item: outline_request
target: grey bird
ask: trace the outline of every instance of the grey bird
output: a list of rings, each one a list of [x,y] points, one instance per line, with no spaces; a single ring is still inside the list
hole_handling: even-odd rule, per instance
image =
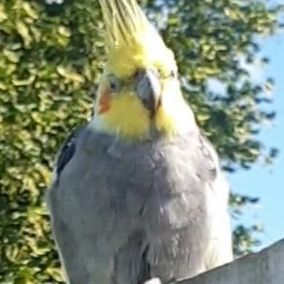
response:
[[[187,278],[232,260],[232,246],[230,220],[228,210],[228,185],[221,169],[216,151],[197,126],[191,109],[182,95],[174,55],[148,20],[135,0],[117,0],[101,1],[106,30],[106,64],[98,90],[92,119],[69,136],[59,152],[54,169],[54,177],[48,193],[48,206],[51,216],[52,228],[68,284],[130,284],[157,283],[173,283],[177,280]]]

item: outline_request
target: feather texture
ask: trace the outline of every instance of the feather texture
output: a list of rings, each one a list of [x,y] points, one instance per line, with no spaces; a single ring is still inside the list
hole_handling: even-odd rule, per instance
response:
[[[148,20],[142,9],[140,7],[135,0],[100,0],[105,24],[105,41],[107,60],[106,73],[112,73],[121,78],[130,78],[137,70],[137,68],[152,68],[157,67],[162,70],[164,66],[171,70],[175,64],[175,60],[172,51],[168,49],[158,32]]]
[[[76,140],[76,152],[61,174],[60,182],[53,185],[49,193],[49,209],[51,213],[53,229],[65,268],[68,274],[70,283],[99,284],[140,284],[151,278],[160,277],[163,283],[177,279],[189,277],[232,260],[230,223],[227,209],[228,197],[228,186],[221,171],[215,151],[208,141],[203,138],[197,128],[185,135],[175,137],[170,141],[166,138],[154,139],[140,143],[130,144],[119,141],[115,137],[94,132],[89,124]]]
[[[141,41],[141,35],[151,27],[150,23],[139,6],[136,1],[130,0],[109,0],[111,1],[99,0],[102,8],[106,31],[106,45],[109,52],[113,49],[120,45],[125,44],[132,44],[133,40],[136,41]]]

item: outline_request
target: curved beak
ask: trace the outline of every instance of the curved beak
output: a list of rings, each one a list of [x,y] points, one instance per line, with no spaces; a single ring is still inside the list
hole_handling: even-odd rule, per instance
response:
[[[144,70],[140,70],[137,75],[135,79],[136,81],[136,88],[137,94],[140,99],[145,107],[150,113],[151,118],[155,115],[156,111],[160,104],[161,100],[161,94],[162,88],[159,76],[155,72],[154,70],[146,69]]]

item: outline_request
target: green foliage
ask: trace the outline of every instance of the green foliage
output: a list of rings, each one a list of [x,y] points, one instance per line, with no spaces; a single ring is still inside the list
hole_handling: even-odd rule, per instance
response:
[[[263,231],[261,227],[257,225],[251,225],[249,228],[238,222],[239,223],[235,225],[233,239],[233,246],[234,252],[236,256],[240,256],[247,253],[252,252],[254,247],[260,245],[260,241],[255,237],[256,233],[262,233]],[[237,194],[231,194],[230,202],[232,215],[233,220],[239,220],[243,214],[243,209],[247,204],[254,205],[258,203],[259,199],[241,195]]]
[[[57,255],[50,237],[48,218],[43,202],[46,187],[49,181],[52,162],[59,145],[73,127],[88,119],[92,110],[92,103],[96,85],[103,61],[102,22],[98,2],[94,0],[66,1],[61,5],[47,5],[44,1],[28,0],[2,0],[0,4],[0,202],[0,283],[62,283]],[[254,62],[258,49],[255,36],[274,33],[277,26],[277,11],[269,8],[259,1],[208,0],[204,1],[190,0],[170,1],[145,1],[145,7],[151,18],[158,23],[167,42],[176,52],[184,91],[197,116],[199,123],[216,146],[223,159],[225,169],[234,170],[238,165],[247,168],[256,161],[263,147],[254,135],[259,131],[263,121],[272,119],[274,114],[263,111],[262,104],[268,101],[265,95],[265,85],[256,85],[238,61],[240,54],[249,62]],[[235,246],[239,253],[243,253],[241,243],[252,236],[245,227],[237,229]],[[217,93],[211,90],[208,84],[208,79],[214,77],[224,84],[225,94]],[[265,83],[270,86],[271,80]],[[234,205],[237,199],[232,199]]]
[[[45,190],[49,180],[51,166],[57,148],[72,127],[80,123],[89,117],[92,105],[93,90],[101,62],[99,60],[102,49],[102,43],[98,37],[98,30],[96,20],[99,16],[96,12],[90,12],[90,6],[83,2],[67,7],[63,14],[56,16],[48,15],[43,6],[38,5],[35,1],[12,1],[8,0],[0,3],[0,118],[1,122],[0,131],[0,149],[1,153],[0,170],[1,201],[0,205],[1,219],[0,230],[2,247],[1,251],[0,282],[11,283],[45,283],[49,281],[53,283],[61,278],[57,269],[58,265],[57,257],[50,239],[50,231],[45,208],[42,207]]]

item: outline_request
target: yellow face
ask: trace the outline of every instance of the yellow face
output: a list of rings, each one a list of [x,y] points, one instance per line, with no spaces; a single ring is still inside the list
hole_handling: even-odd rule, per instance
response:
[[[149,22],[135,0],[115,0],[106,1],[100,0],[106,25],[106,42],[107,60],[104,74],[100,83],[95,110],[95,117],[104,131],[118,135],[127,139],[138,140],[147,138],[153,128],[167,135],[173,135],[181,131],[187,118],[191,114],[181,94],[177,73],[177,68],[173,52],[167,47],[156,30]]]
[[[167,135],[174,135],[178,133],[180,129],[187,119],[184,115],[188,114],[188,107],[181,93],[175,65],[170,69],[161,71],[158,67],[152,67],[149,69],[143,66],[142,69],[139,65],[132,71],[133,75],[123,78],[119,78],[112,73],[106,71],[99,88],[95,111],[97,116],[103,124],[104,130],[130,140],[142,140],[148,137],[153,126],[158,131]],[[160,86],[159,93],[151,111],[149,106],[145,104],[139,95],[139,80],[137,80],[139,70],[152,70],[157,77],[153,79]],[[158,63],[156,66],[160,66]]]
[[[150,127],[150,120],[148,114],[140,100],[135,95],[133,88],[131,88],[131,84],[125,82],[125,85],[122,85],[122,82],[112,75],[107,75],[101,83],[99,90],[95,112],[103,122],[105,130],[114,134],[118,134],[126,138],[138,138],[144,136]]]

